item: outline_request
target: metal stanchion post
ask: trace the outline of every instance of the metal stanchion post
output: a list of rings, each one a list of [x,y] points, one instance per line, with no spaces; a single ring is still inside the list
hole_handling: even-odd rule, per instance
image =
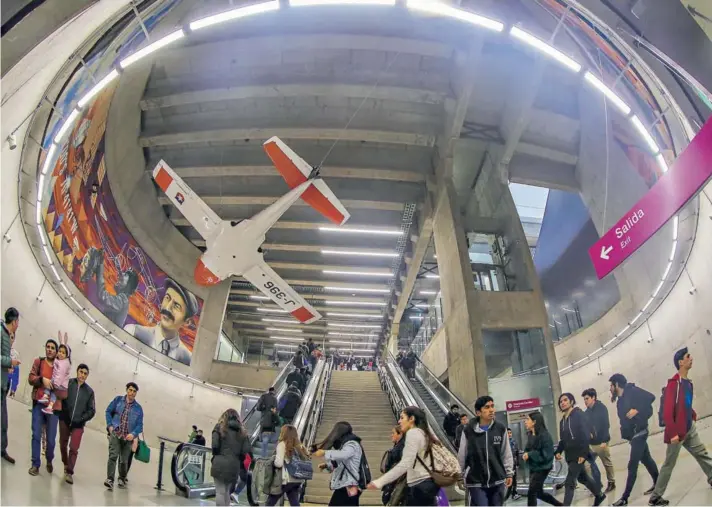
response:
[[[158,470],[158,474],[157,483],[154,489],[161,491],[163,491],[162,484],[162,473],[164,457],[165,446],[165,442],[161,441],[160,444],[159,455]]]

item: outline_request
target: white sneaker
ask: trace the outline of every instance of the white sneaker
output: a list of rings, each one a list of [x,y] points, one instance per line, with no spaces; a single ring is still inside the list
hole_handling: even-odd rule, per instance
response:
[[[232,493],[230,496],[231,501],[231,505],[235,505],[238,506],[240,505],[238,496],[236,493]]]

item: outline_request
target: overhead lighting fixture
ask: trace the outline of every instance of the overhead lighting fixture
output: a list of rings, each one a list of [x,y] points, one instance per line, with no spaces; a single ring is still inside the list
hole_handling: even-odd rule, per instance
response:
[[[302,342],[305,340],[302,338],[287,337],[281,336],[271,336],[269,338],[274,340],[278,340],[295,341]]]
[[[675,240],[672,242],[672,246],[669,261],[672,262],[675,256],[677,245],[677,240]]]
[[[99,328],[102,332],[107,333],[108,333],[108,330],[105,328],[104,328],[98,321],[94,323],[95,326]]]
[[[334,340],[330,340],[326,343],[330,345],[333,344],[352,345],[354,345],[354,342],[342,341]],[[360,347],[364,347],[375,348],[375,344],[366,344],[359,342],[355,343]]]
[[[669,168],[667,163],[662,153],[659,153],[659,154],[655,156],[656,161],[663,173],[667,172]]]
[[[407,0],[407,7],[414,10],[448,17],[486,28],[498,32],[503,31],[504,27],[503,23],[462,9],[458,9],[441,2],[430,0]]]
[[[630,114],[631,110],[629,106],[617,95],[599,79],[594,75],[587,71],[584,76],[585,80],[600,91],[626,116]]]
[[[650,133],[645,127],[640,119],[634,114],[630,119],[633,125],[639,133],[650,149],[653,154],[659,153],[659,148],[656,142]]]
[[[426,309],[430,307],[430,305],[426,304],[415,304],[414,307],[417,308],[422,308]]]
[[[42,217],[42,203],[40,200],[36,201],[36,223],[38,226],[42,224],[43,224]]]
[[[38,192],[37,197],[40,202],[42,197],[44,184],[45,175],[41,174],[39,179],[38,182]]]
[[[74,297],[70,296],[69,299],[79,310],[83,310],[83,308],[79,303]]]
[[[321,254],[334,255],[353,255],[357,256],[378,257],[387,257],[391,258],[396,257],[400,254],[393,252],[370,252],[362,251],[340,250],[321,250]]]
[[[347,324],[339,323],[327,322],[327,326],[343,328],[361,328],[376,329],[380,329],[383,327],[380,325],[358,324]]]
[[[319,227],[319,230],[323,232],[331,232],[357,234],[364,234],[387,235],[399,236],[403,234],[402,230],[394,229],[369,229],[357,228],[335,227]],[[391,2],[388,0],[390,4],[395,5],[395,1]],[[344,3],[340,0],[339,0],[339,3]]]
[[[68,289],[65,283],[64,282],[60,282],[60,286],[66,294],[67,296],[71,296],[71,292]]]
[[[671,270],[672,265],[672,261],[669,261],[662,277],[662,280],[665,280],[669,274]]]
[[[269,322],[286,324],[297,325],[301,325],[301,323],[297,321],[293,320],[286,319],[270,318],[262,318],[261,321],[265,322]]]
[[[423,318],[423,316],[418,316],[412,315],[414,316],[410,316],[410,319],[415,320],[422,320]]]
[[[279,8],[279,0],[274,0],[244,7],[237,8],[200,19],[190,23],[188,27],[193,31],[220,23],[253,15],[278,10]]]
[[[54,264],[49,250],[47,246],[43,246],[43,251],[49,266],[51,266]]]
[[[93,87],[79,100],[77,104],[79,108],[83,108],[90,101],[103,89],[116,78],[120,75],[116,69],[112,69],[110,72]]]
[[[357,301],[337,301],[327,300],[323,302],[328,305],[352,306],[386,306],[387,302],[379,302]]]
[[[329,316],[340,317],[363,318],[374,318],[381,319],[383,318],[382,314],[359,314],[351,313],[331,312],[327,312],[326,315]]]
[[[55,136],[54,141],[55,144],[60,144],[64,136],[77,118],[80,112],[79,109],[74,108],[71,112],[66,119]]]
[[[378,293],[390,293],[390,289],[377,289],[361,288],[341,287],[337,287],[325,286],[324,289],[327,290],[337,291],[344,292],[357,292]]]
[[[272,298],[266,297],[268,296],[254,295],[250,295],[249,297],[250,299],[261,300],[269,300]]]
[[[292,333],[296,333],[300,334],[304,332],[300,329],[291,329],[281,328],[271,327],[267,327],[266,330],[280,332]]]
[[[46,175],[52,165],[53,161],[57,148],[56,144],[52,143],[50,147],[47,152],[42,168],[41,173],[42,175]]]
[[[439,279],[440,277],[439,275],[435,274],[427,274],[423,276],[428,279]]]
[[[376,335],[377,334],[359,333],[347,333],[333,332],[329,332],[328,335],[331,336],[342,336],[363,337],[375,337]]]
[[[54,276],[57,281],[60,281],[61,279],[54,265],[50,266],[52,272]]]
[[[394,275],[390,272],[368,272],[350,271],[328,270],[321,271],[325,274],[350,275],[359,276],[387,277],[391,277]]]
[[[283,314],[288,312],[286,310],[260,307],[258,307],[257,310],[262,312],[271,313],[281,313]]]
[[[557,61],[577,74],[581,69],[581,65],[549,44],[529,33],[513,25],[509,33],[515,38],[523,42]]]
[[[171,43],[184,37],[185,34],[182,28],[146,46],[140,50],[132,54],[120,62],[121,69],[125,69],[134,63],[154,52],[166,46]]]
[[[290,0],[290,6],[298,7],[301,6],[311,6],[334,5],[371,5],[394,6],[396,4],[395,0]]]
[[[673,220],[673,240],[677,240],[678,238],[679,218],[680,217],[676,215]]]
[[[419,291],[419,295],[437,295],[437,291]]]

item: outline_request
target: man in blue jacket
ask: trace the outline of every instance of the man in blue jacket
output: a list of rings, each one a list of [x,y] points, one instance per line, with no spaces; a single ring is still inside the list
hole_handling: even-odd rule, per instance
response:
[[[119,460],[119,471],[118,488],[125,488],[129,457],[139,436],[143,431],[143,411],[141,406],[136,400],[136,396],[139,389],[136,383],[130,381],[126,386],[126,395],[115,397],[105,411],[107,429],[109,436],[109,455],[107,467],[107,478],[104,484],[109,490],[113,490],[117,459]]]
[[[605,491],[607,493],[615,489],[615,472],[611,457],[609,444],[610,440],[610,424],[608,411],[605,405],[601,401],[597,399],[597,391],[593,388],[585,389],[582,394],[586,408],[585,414],[588,419],[589,425],[591,429],[590,448],[594,456],[594,462],[596,457],[600,457],[602,463],[605,469],[608,482],[608,485]]]

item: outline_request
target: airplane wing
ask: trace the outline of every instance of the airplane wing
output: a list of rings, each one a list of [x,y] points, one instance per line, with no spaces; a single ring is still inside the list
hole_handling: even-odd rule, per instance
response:
[[[222,222],[218,215],[186,184],[165,161],[160,160],[153,171],[153,178],[166,195],[203,238],[207,240]]]
[[[308,164],[278,137],[273,137],[264,142],[264,149],[276,168],[286,181],[289,187],[293,189],[308,180],[312,172],[313,168]],[[317,211],[337,225],[343,225],[350,217],[349,213],[328,186],[322,179],[317,178],[309,188],[300,197]]]
[[[309,324],[321,318],[321,315],[279,276],[273,269],[263,262],[247,270],[242,276],[281,307],[302,323]]]

